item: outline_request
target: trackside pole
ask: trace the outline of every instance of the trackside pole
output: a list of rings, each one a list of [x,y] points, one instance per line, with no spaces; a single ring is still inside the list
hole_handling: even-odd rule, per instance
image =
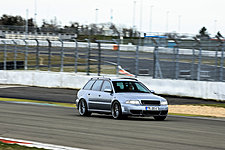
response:
[[[2,41],[2,42],[4,45],[4,55],[3,53],[4,57],[3,60],[4,58],[3,63],[3,70],[6,70],[7,68],[6,64],[7,66],[7,45],[5,41]]]
[[[139,74],[139,48],[141,41],[141,37],[139,37],[138,43],[136,47],[135,58],[135,77],[136,79]]]
[[[29,69],[28,68],[28,45],[27,47],[28,44],[26,40],[23,40],[25,44],[25,53],[24,51],[25,59],[24,57],[25,61],[24,64],[25,62],[24,69],[25,70]]]
[[[197,43],[197,45],[195,46],[199,47],[198,60],[197,73],[197,80],[200,81],[201,79],[200,75],[201,69],[201,65],[202,55],[202,51],[201,44],[200,40],[199,40],[196,38],[194,38]]]
[[[37,44],[36,51],[36,70],[39,70],[39,58],[40,54],[39,47],[39,42],[36,38],[35,40]]]
[[[192,58],[191,71],[191,79],[194,80],[194,72],[195,58],[196,60],[195,55],[195,45],[193,45],[192,50]]]
[[[222,47],[221,52],[220,68],[220,80],[222,83],[223,79],[223,73],[224,59],[224,42],[221,43],[221,49]]]
[[[64,70],[64,45],[62,40],[58,40],[61,42],[61,47],[60,60],[60,72],[63,72]]]
[[[86,67],[86,74],[89,75],[90,75],[90,56],[91,48],[91,44],[89,39],[85,39],[88,43],[87,54]]]
[[[98,42],[98,76],[100,76],[101,70],[101,44],[102,43]]]
[[[14,51],[14,60],[13,58],[14,62],[14,70],[18,69],[17,68],[17,43],[13,40],[11,41],[15,44]]]
[[[175,44],[176,42],[175,49],[175,79],[177,80],[179,76],[179,69],[180,71],[179,67],[180,69],[179,64],[179,45],[178,41],[174,39]]]
[[[51,71],[51,48],[52,44],[51,46],[51,41],[48,39],[47,38],[48,44],[48,71]]]
[[[74,39],[75,43],[75,48],[74,55],[75,59],[74,66],[75,73],[77,73],[78,61],[78,43],[76,39]]]
[[[120,41],[118,42],[117,40],[113,39],[113,41],[117,46],[117,62],[116,66],[117,64],[116,73],[117,78],[119,76],[120,64]]]

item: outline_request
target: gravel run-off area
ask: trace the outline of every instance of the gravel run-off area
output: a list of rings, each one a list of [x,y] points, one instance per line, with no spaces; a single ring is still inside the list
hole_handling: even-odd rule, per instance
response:
[[[225,117],[225,108],[221,107],[204,106],[200,106],[186,105],[169,105],[169,113],[181,114],[198,115],[214,117]]]

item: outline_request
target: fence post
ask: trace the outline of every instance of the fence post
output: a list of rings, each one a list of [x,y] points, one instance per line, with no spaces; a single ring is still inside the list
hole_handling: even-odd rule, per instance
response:
[[[74,39],[75,43],[75,53],[74,51],[75,59],[74,65],[75,69],[74,67],[75,70],[75,73],[77,73],[78,59],[78,43],[76,39]]]
[[[18,69],[17,68],[17,42],[16,44],[15,40],[13,40],[11,41],[15,44],[14,51],[14,70]]]
[[[195,45],[193,45],[192,52],[192,58],[191,71],[191,78],[193,81],[194,77],[194,72],[195,58],[196,60],[195,55]]]
[[[39,47],[39,42],[36,38],[35,40],[37,44],[36,51],[36,70],[39,70],[39,58],[40,54]]]
[[[157,75],[157,69],[156,65],[157,59],[157,54],[158,46],[155,40],[154,39],[155,43],[154,41],[155,46],[153,54],[153,78],[158,78],[156,77]]]
[[[175,39],[173,39],[176,44],[175,49],[175,79],[177,80],[179,76],[179,44],[177,40]]]
[[[23,40],[25,44],[25,53],[24,51],[25,59],[24,57],[25,61],[24,70],[27,70],[28,68],[28,49],[26,40]]]
[[[51,41],[48,39],[47,38],[48,44],[48,71],[51,71]]]
[[[135,58],[135,77],[136,79],[139,74],[139,48],[141,41],[141,37],[139,37],[138,43],[136,47]]]
[[[220,80],[222,83],[223,79],[223,71],[224,57],[224,43],[221,39],[221,53],[220,66]]]
[[[200,40],[199,40],[196,38],[194,38],[197,43],[198,48],[199,46],[198,60],[197,74],[197,80],[200,81],[201,79],[200,72],[201,74],[201,61],[202,57],[201,59],[202,55],[202,51],[201,44]]]
[[[158,42],[153,38],[150,39],[153,41],[153,42],[155,46],[153,54],[154,57],[153,62],[153,78],[158,78],[158,71],[159,73],[160,78],[163,78],[159,62],[158,53]]]
[[[3,63],[3,70],[6,70],[7,68],[7,47],[6,42],[2,40],[2,42],[4,45],[4,56],[3,60],[4,58]]]
[[[218,67],[217,69],[218,65],[218,54],[219,48],[221,45],[220,43],[219,46],[218,44],[216,48],[215,59],[215,74],[218,74]],[[214,77],[217,79],[215,80],[218,80],[218,76]]]
[[[117,40],[113,39],[114,43],[118,46],[117,53],[117,63],[116,76],[118,77],[119,76],[119,72],[120,60],[120,39],[119,42]]]
[[[85,39],[88,43],[88,50],[87,48],[88,52],[87,50],[87,55],[86,68],[87,66],[86,70],[86,74],[89,75],[90,75],[90,50],[91,52],[90,40],[89,39]]]
[[[98,43],[98,76],[100,76],[101,70],[101,42],[100,41],[96,42]]]
[[[63,45],[64,47],[63,42],[62,40],[58,40],[61,42],[61,48],[60,59],[61,57],[60,62],[60,72],[61,72],[65,71],[63,70],[64,68],[63,69],[64,65],[64,49]]]

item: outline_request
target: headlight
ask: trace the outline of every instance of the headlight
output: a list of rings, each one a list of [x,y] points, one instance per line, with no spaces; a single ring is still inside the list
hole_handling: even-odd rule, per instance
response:
[[[127,99],[126,104],[139,104],[141,103],[137,100],[128,100]]]
[[[166,100],[162,100],[164,101],[161,101],[161,105],[168,105],[168,102]]]

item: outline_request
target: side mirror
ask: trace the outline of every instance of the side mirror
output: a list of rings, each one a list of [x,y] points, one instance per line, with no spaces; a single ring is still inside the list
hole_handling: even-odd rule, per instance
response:
[[[152,94],[156,94],[154,90],[150,90],[150,91]]]
[[[104,92],[112,93],[112,90],[110,89],[104,89]]]

